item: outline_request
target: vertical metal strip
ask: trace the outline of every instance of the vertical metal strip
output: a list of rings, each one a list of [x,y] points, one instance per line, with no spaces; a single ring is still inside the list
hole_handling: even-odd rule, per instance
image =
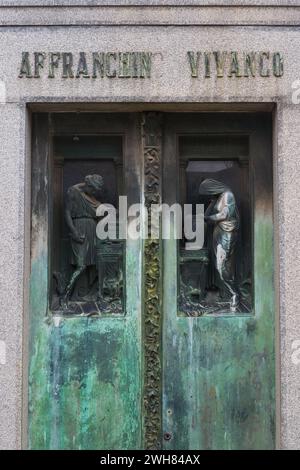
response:
[[[162,114],[153,112],[143,114],[142,129],[143,155],[144,161],[144,202],[148,212],[148,236],[145,240],[144,247],[144,372],[143,406],[144,418],[144,449],[161,449],[161,425],[162,421],[161,414],[161,300],[161,266],[160,217],[156,228],[159,238],[151,238],[150,224],[151,218],[151,204],[161,204],[161,165],[162,143]]]

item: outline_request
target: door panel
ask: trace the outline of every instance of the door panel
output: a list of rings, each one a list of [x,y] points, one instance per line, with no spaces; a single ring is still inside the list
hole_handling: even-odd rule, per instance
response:
[[[163,253],[164,270],[163,280],[163,430],[169,439],[164,441],[165,449],[259,449],[274,448],[275,430],[275,405],[274,328],[273,259],[272,168],[271,143],[271,118],[267,115],[202,115],[167,115],[165,129],[163,171],[164,184],[163,195],[165,203],[172,204],[180,199],[179,136],[196,136],[202,142],[195,151],[197,159],[208,160],[217,156],[212,153],[213,144],[205,144],[208,135],[213,143],[220,136],[246,136],[249,142],[250,186],[252,201],[252,234],[253,307],[249,311],[225,312],[220,311],[215,314],[203,314],[196,316],[180,316],[178,309],[179,277],[173,274],[179,270],[179,253],[177,240],[164,240]],[[230,152],[230,141],[217,151],[218,160],[234,158],[234,154]],[[169,181],[178,182],[170,186]],[[239,256],[249,256],[248,252]]]
[[[29,446],[34,449],[237,449],[274,448],[275,422],[274,312],[271,116],[265,114],[169,114],[150,112],[145,114],[125,113],[95,114],[89,113],[34,114],[32,148],[32,209],[29,344]],[[118,195],[127,195],[129,205],[141,202],[149,209],[152,204],[197,203],[200,180],[213,177],[214,173],[233,189],[241,216],[236,253],[239,276],[247,281],[248,291],[243,288],[243,304],[234,310],[228,307],[215,264],[212,245],[207,244],[214,231],[207,228],[204,250],[187,253],[184,243],[173,237],[167,239],[128,240],[118,245],[97,245],[99,263],[73,288],[67,311],[60,306],[59,285],[63,271],[69,279],[73,269],[70,264],[70,236],[64,213],[68,189],[82,181],[87,174],[97,173],[103,175],[107,189],[103,202],[115,203]],[[95,307],[95,288],[105,296],[107,301]],[[102,284],[96,281],[94,268],[105,278]],[[111,289],[117,289],[116,300],[109,303]],[[141,227],[148,223],[142,210]],[[116,283],[115,272],[121,274]],[[161,230],[161,216],[157,228]]]
[[[59,233],[59,221],[64,224],[63,208],[57,202],[64,191],[62,185],[65,180],[67,187],[81,182],[84,175],[100,168],[105,172],[101,157],[110,158],[115,146],[108,143],[99,146],[96,140],[108,135],[112,143],[122,141],[124,192],[128,197],[129,204],[139,202],[140,195],[139,134],[138,117],[134,115],[87,115],[69,114],[60,115],[34,114],[32,169],[32,227],[30,295],[29,446],[34,449],[116,449],[141,448],[141,324],[141,254],[140,240],[127,241],[125,263],[126,294],[124,298],[124,310],[121,315],[115,315],[110,311],[97,316],[64,315],[51,296],[53,284],[53,271],[63,264],[62,260],[70,243],[63,229]],[[78,169],[78,158],[88,168]],[[109,190],[109,167],[106,172],[106,185]],[[57,151],[55,140],[59,134],[60,142]],[[83,305],[71,300],[70,304]]]

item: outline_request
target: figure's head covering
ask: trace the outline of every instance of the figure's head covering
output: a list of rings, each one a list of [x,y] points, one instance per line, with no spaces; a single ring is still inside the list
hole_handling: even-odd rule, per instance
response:
[[[230,188],[223,183],[219,181],[212,179],[208,178],[204,180],[200,183],[199,190],[199,195],[211,195],[211,196],[215,195],[219,195],[225,192],[230,190]]]
[[[85,178],[85,184],[90,187],[98,191],[102,189],[104,184],[103,177],[99,175],[95,174],[91,175],[87,175]]]

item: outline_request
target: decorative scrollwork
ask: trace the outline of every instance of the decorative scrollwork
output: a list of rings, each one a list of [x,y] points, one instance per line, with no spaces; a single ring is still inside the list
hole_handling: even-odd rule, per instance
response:
[[[143,397],[144,407],[144,445],[146,449],[159,449],[161,445],[161,334],[161,321],[160,292],[161,274],[160,239],[149,238],[145,240],[144,259],[144,283],[145,287],[144,326],[144,358],[145,364],[144,371],[144,393]],[[161,170],[161,114],[151,112],[144,115],[142,128],[143,138],[145,206],[148,210],[148,228],[150,228],[150,210],[151,204],[160,204],[161,198],[160,174]]]

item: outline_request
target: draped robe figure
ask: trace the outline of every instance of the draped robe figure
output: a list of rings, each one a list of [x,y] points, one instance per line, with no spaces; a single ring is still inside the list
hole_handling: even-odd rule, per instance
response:
[[[71,294],[78,279],[88,266],[96,266],[96,229],[97,223],[96,210],[101,203],[98,199],[103,187],[103,178],[99,175],[89,175],[85,177],[84,182],[70,187],[67,193],[67,198],[65,214],[67,224],[70,231],[71,246],[72,250],[71,257],[71,263],[75,269],[67,286],[63,297],[60,302],[64,308],[68,308],[68,301]]]
[[[212,179],[206,179],[199,185],[199,196],[212,196],[211,202],[205,213],[205,221],[214,224],[212,245],[213,247],[215,266],[225,290],[229,295],[231,299],[231,310],[235,311],[239,303],[239,294],[236,281],[235,264],[235,256],[238,233],[240,222],[239,212],[236,203],[235,196],[229,187],[219,181]]]

